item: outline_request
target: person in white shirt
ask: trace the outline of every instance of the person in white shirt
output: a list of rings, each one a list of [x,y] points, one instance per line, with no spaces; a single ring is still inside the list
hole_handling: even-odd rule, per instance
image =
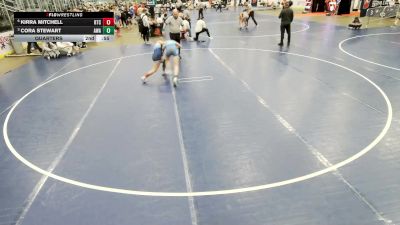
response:
[[[182,8],[183,4],[181,0],[178,0],[176,3],[176,9],[180,12],[182,12]]]
[[[216,2],[217,8],[216,6],[216,11],[220,10],[221,13],[222,11],[222,4],[221,0],[217,0]]]
[[[209,39],[213,39],[212,38],[209,33],[209,30],[207,29],[205,21],[202,19],[198,19],[198,20],[195,27],[196,37],[195,36],[194,40],[197,41],[200,34],[201,33],[206,32],[209,38]]]
[[[145,43],[145,44],[149,44],[149,31],[150,25],[149,20],[147,14],[147,8],[144,8],[141,15],[140,16],[141,19],[143,24],[142,32],[142,36]]]
[[[254,11],[251,5],[251,3],[249,4],[247,4],[246,7],[249,17],[247,19],[247,25],[249,20],[251,17],[256,26],[258,26],[258,24],[256,20],[255,19],[254,15]]]
[[[183,15],[185,19],[189,22],[190,27],[191,29],[191,15],[188,9],[187,8],[183,10]]]
[[[181,37],[182,35],[181,39],[187,39],[187,36],[191,37],[190,25],[186,17],[183,17],[184,20],[182,21],[181,30]]]
[[[162,26],[162,25],[164,22],[163,18],[160,16],[161,17],[157,17],[156,21],[158,25]]]
[[[198,14],[198,19],[203,19],[204,17],[203,12],[204,6],[202,2],[199,2],[198,7],[198,11],[199,9]]]

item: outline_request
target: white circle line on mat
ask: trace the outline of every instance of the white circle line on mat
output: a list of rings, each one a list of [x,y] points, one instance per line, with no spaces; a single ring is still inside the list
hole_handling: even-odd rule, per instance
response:
[[[344,51],[343,44],[346,42],[350,40],[359,38],[363,37],[374,36],[387,35],[400,34],[400,32],[396,32],[394,33],[379,33],[363,35],[360,35],[349,38],[346,39],[341,41],[338,46],[341,51],[346,54],[352,57],[365,62],[383,67],[395,70],[400,71],[400,68],[398,68],[382,64],[365,59],[354,55],[345,50]]]
[[[19,160],[24,164],[33,170],[41,174],[66,183],[84,188],[100,191],[132,195],[148,196],[171,197],[210,196],[232,194],[248,192],[268,189],[291,184],[307,180],[331,172],[356,160],[367,153],[380,142],[389,130],[392,120],[392,106],[390,100],[382,89],[372,81],[363,75],[351,69],[333,62],[318,58],[299,54],[271,50],[257,49],[235,48],[209,48],[213,50],[238,50],[260,52],[267,52],[291,55],[310,59],[322,62],[336,66],[351,72],[367,81],[374,87],[375,87],[382,96],[387,106],[387,119],[384,127],[376,138],[359,152],[340,162],[324,169],[301,176],[277,182],[241,188],[237,188],[211,191],[189,192],[155,192],[124,189],[97,185],[82,182],[64,177],[47,171],[35,165],[23,157],[18,152],[13,146],[8,135],[8,124],[13,112],[24,99],[37,90],[47,84],[67,75],[80,70],[116,60],[145,55],[149,55],[152,53],[144,53],[121,57],[96,63],[73,70],[52,79],[38,86],[26,94],[16,102],[7,115],[3,127],[3,134],[5,142],[10,152]],[[185,51],[202,50],[208,50],[208,48],[198,48],[194,49],[184,49]]]

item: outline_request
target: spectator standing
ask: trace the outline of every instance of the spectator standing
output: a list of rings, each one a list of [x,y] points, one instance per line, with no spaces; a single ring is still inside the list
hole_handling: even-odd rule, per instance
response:
[[[147,10],[145,7],[142,11],[142,15],[141,13],[140,18],[141,19],[143,24],[142,31],[142,36],[145,43],[145,44],[149,44],[149,35],[150,23],[147,14]]]
[[[280,11],[279,17],[281,20],[280,31],[281,29],[281,40],[279,44],[277,45],[282,46],[283,44],[284,35],[285,31],[286,31],[288,35],[288,39],[287,44],[290,45],[291,37],[291,24],[293,20],[294,16],[293,10],[289,7],[289,2],[284,3],[284,7],[281,12]]]

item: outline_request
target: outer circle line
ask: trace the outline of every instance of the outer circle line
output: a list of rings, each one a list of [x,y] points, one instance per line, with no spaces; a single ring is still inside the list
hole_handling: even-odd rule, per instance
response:
[[[241,50],[278,53],[302,57],[315,60],[337,66],[341,68],[349,71],[361,77],[374,86],[380,93],[383,97],[387,105],[388,114],[385,126],[377,137],[368,145],[359,152],[351,157],[340,162],[325,169],[298,177],[278,182],[273,183],[242,188],[229,189],[212,191],[190,192],[156,192],[140,191],[116,188],[90,184],[63,177],[49,172],[38,167],[20,155],[12,145],[8,135],[8,124],[12,114],[16,108],[25,98],[38,89],[47,84],[55,80],[77,71],[104,63],[127,58],[150,54],[152,53],[144,53],[121,57],[100,62],[76,69],[54,78],[38,86],[29,92],[16,102],[7,115],[3,127],[3,134],[5,142],[11,153],[19,160],[27,166],[41,174],[63,182],[77,186],[94,190],[116,193],[132,195],[168,197],[183,197],[206,196],[222,195],[240,193],[267,189],[286,185],[310,179],[338,169],[361,157],[368,152],[379,143],[389,130],[392,120],[392,108],[390,100],[382,89],[372,81],[363,75],[349,68],[326,60],[299,54],[270,50],[258,49],[236,48],[210,48],[213,50]],[[208,48],[199,48],[195,49],[184,49],[188,51],[195,50],[208,50]]]
[[[344,43],[350,40],[363,37],[373,36],[377,36],[391,34],[400,34],[400,32],[397,32],[393,33],[379,33],[363,35],[360,35],[349,38],[346,39],[341,41],[338,46],[341,51],[346,54],[352,57],[368,63],[391,69],[395,70],[400,71],[400,68],[393,67],[378,63],[371,61],[365,59],[354,55],[346,51],[343,47],[343,43]]]

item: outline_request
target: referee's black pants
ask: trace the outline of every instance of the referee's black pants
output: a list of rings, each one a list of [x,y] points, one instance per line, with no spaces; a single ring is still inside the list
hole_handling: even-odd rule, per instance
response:
[[[290,24],[285,25],[281,24],[280,31],[281,29],[281,42],[279,43],[283,43],[283,42],[284,37],[285,29],[288,35],[288,43],[290,43],[291,37],[291,33]]]

